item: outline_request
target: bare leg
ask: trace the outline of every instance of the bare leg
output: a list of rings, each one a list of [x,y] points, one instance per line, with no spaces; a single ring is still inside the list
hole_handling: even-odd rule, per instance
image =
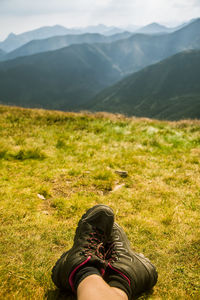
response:
[[[109,286],[100,276],[96,275],[91,275],[87,277],[79,284],[77,291],[78,300],[128,300],[128,297],[126,293],[120,289],[112,287]]]

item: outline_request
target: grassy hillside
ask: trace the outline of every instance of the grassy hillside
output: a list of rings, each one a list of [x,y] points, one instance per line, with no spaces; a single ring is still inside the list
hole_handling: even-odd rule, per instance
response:
[[[12,60],[0,63],[0,103],[28,107],[41,107],[51,109],[72,110],[80,108],[83,103],[87,101],[101,90],[106,87],[121,79],[121,75],[119,71],[106,56],[96,50],[94,46],[87,44],[81,45],[74,45],[54,51],[47,52],[19,58]]]
[[[93,100],[89,101],[86,108],[95,111],[105,111],[117,113],[123,113],[140,117],[146,117],[159,119],[176,120],[189,118],[193,119],[197,118],[200,119],[200,50],[192,50],[179,53],[163,61],[148,67],[121,80],[121,81],[99,93]]]
[[[51,268],[62,252],[71,247],[77,222],[86,209],[98,203],[105,203],[114,209],[117,222],[123,226],[134,248],[149,257],[157,267],[159,274],[159,280],[152,294],[144,295],[139,299],[198,299],[200,283],[199,205],[200,191],[200,121],[164,122],[146,119],[126,118],[120,115],[98,114],[94,115],[84,113],[78,114],[39,110],[30,110],[0,106],[0,220],[0,299],[71,299],[67,297],[61,297],[51,281]],[[125,170],[129,175],[125,178],[120,177],[116,170]]]

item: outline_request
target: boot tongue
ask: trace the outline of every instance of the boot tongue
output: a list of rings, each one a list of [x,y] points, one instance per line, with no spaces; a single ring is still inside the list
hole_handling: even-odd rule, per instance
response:
[[[95,218],[90,218],[90,220],[88,220],[89,224],[91,224],[93,228],[96,228],[100,234],[104,235],[105,236],[109,237],[111,233],[114,220],[111,215],[110,220],[110,222],[105,222],[105,217],[108,218],[107,214],[106,214],[103,212],[97,216],[93,217]]]

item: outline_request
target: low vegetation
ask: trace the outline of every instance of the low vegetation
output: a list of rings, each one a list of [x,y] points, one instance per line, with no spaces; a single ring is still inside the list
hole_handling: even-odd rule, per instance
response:
[[[200,247],[199,234],[200,224],[199,215],[200,183],[200,121],[190,121],[168,122],[135,118],[127,118],[121,115],[78,113],[80,114],[40,110],[33,110],[0,106],[0,250],[0,299],[72,299],[64,295],[60,295],[51,281],[51,268],[62,253],[72,245],[77,222],[86,209],[96,204],[104,203],[112,207],[116,215],[116,220],[125,230],[134,248],[149,257],[158,268],[159,280],[152,293],[143,295],[139,299],[199,299],[200,279]],[[117,171],[126,171],[128,175],[121,177]]]

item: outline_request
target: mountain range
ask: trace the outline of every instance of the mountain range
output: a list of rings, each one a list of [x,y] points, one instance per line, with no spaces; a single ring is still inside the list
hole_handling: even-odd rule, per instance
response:
[[[9,34],[9,35],[4,41],[0,42],[0,48],[5,51],[8,52],[12,51],[17,48],[32,40],[37,39],[41,39],[48,38],[54,36],[67,34],[69,33],[65,27],[57,25],[53,26],[48,26],[44,27],[17,35],[13,33]]]
[[[164,26],[157,23],[152,23],[140,28],[137,26],[132,25],[124,28],[121,28],[113,26],[108,26],[101,24],[93,26],[88,26],[84,28],[66,28],[62,26],[58,25],[52,26],[47,26],[19,34],[11,33],[4,41],[0,42],[0,48],[6,52],[10,52],[34,40],[40,40],[45,39],[56,36],[69,35],[77,35],[89,33],[95,33],[104,35],[109,36],[127,31],[131,32],[151,34],[176,31],[180,27],[187,25],[182,23],[179,27],[169,28]]]
[[[18,48],[12,51],[7,54],[1,55],[0,60],[6,60],[13,59],[17,57],[26,56],[34,54],[39,53],[56,50],[59,49],[69,46],[73,44],[80,44],[85,43],[89,44],[96,43],[108,43],[125,38],[131,36],[131,32],[122,32],[124,33],[120,33],[109,36],[101,35],[103,34],[93,33],[89,33],[72,35],[56,36],[47,39],[37,40],[33,40]]]
[[[176,68],[181,62],[186,65],[192,60],[190,74],[194,68],[194,74],[199,75],[195,67],[195,58],[197,67],[199,56],[188,50],[195,49],[200,50],[200,19],[196,19],[175,32],[159,34],[146,34],[125,32],[110,36],[95,34],[63,35],[39,40],[34,40],[10,53],[0,52],[0,57],[6,57],[10,59],[0,63],[0,103],[30,107],[41,107],[50,109],[73,110],[83,109],[116,111],[138,115],[142,114],[146,116],[161,118],[169,118],[173,119],[185,117],[198,117],[188,106],[194,107],[198,111],[198,90],[194,94],[195,89],[193,84],[198,85],[198,80],[193,77],[186,79],[190,83],[191,91],[182,89],[185,93],[180,93],[179,89],[183,74],[186,70],[182,68]],[[173,116],[173,111],[180,101],[183,105],[184,111],[178,108]],[[174,94],[169,94],[164,88],[168,85],[173,88]],[[169,84],[169,79],[166,72],[170,72],[173,82]],[[158,94],[155,93],[155,87],[158,80]],[[180,59],[175,53],[180,53],[184,58]],[[152,110],[150,102],[154,108],[157,104],[157,110]],[[143,87],[144,95],[138,88]],[[149,72],[147,67],[153,64]],[[134,98],[130,95],[138,95],[138,98]],[[137,103],[136,99],[141,99],[141,103]],[[176,98],[176,103],[169,100]],[[163,106],[163,102],[167,105],[167,109]],[[127,86],[127,92],[122,88]],[[128,98],[123,98],[123,92]],[[32,54],[39,51],[44,53]],[[151,95],[156,95],[156,99],[154,99]],[[169,108],[171,102],[172,112]],[[14,59],[15,55],[21,56]],[[152,91],[147,85],[152,86]],[[163,62],[165,68],[161,68]],[[159,78],[163,80],[161,85]],[[167,98],[164,98],[164,90]],[[191,98],[191,106],[188,98]],[[163,113],[159,110],[160,106]],[[188,113],[184,114],[187,109]]]
[[[128,31],[121,28],[119,28],[112,26],[106,26],[102,24],[94,26],[89,26],[85,28],[66,28],[62,26],[58,25],[52,26],[47,26],[19,34],[17,34],[11,33],[4,41],[0,42],[0,49],[1,49],[7,52],[10,52],[33,40],[39,40],[46,39],[52,37],[66,35],[77,35],[88,33],[97,33],[109,36],[115,34],[126,31]]]
[[[106,55],[112,58],[114,63],[127,74],[140,69],[150,64],[165,58],[176,53],[189,48],[193,49],[196,45],[193,45],[194,40],[197,36],[197,32],[200,27],[200,18],[191,24],[182,28],[177,31],[170,34],[163,34],[155,35],[125,32],[119,33],[114,35],[108,36],[97,34],[83,34],[56,36],[47,39],[37,40],[33,40],[18,48],[0,57],[0,60],[6,60],[38,53],[59,49],[73,44],[82,43],[103,43],[97,47],[100,47],[102,52]],[[145,27],[144,30],[148,32],[148,28],[151,31],[163,28],[167,28],[155,23]],[[199,41],[197,41],[198,45],[199,45]],[[189,26],[189,33],[188,29]]]
[[[113,86],[108,88],[95,97],[92,101],[85,106],[85,108],[94,111],[106,111],[130,115],[161,119],[177,120],[181,118],[200,118],[200,50],[191,50],[185,52],[179,53],[163,61],[148,67],[124,79]]]
[[[125,75],[135,72],[151,64],[153,64],[166,58],[179,52],[189,49],[200,49],[200,37],[199,33],[200,29],[200,19],[199,19],[179,30],[169,34],[155,35],[133,34],[131,37],[108,44],[99,44],[98,46],[105,55],[111,58],[113,62],[123,73]]]
[[[136,33],[153,34],[167,33],[171,33],[176,31],[188,25],[198,19],[193,19],[188,22],[186,22],[175,27],[167,27],[155,22],[147,25],[143,27],[139,28],[133,31],[137,32]]]

